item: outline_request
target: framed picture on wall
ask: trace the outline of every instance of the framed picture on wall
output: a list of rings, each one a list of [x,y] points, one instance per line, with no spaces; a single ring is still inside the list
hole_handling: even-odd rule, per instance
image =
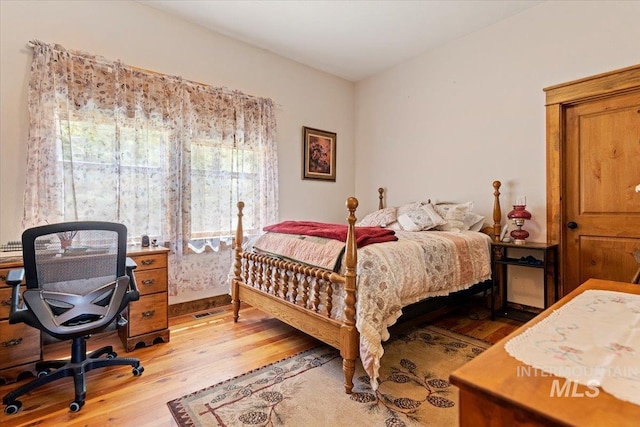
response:
[[[305,126],[303,129],[303,179],[336,181],[336,133],[310,128]]]

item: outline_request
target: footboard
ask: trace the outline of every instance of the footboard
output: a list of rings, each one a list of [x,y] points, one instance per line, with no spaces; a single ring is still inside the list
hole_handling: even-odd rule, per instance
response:
[[[358,205],[357,199],[349,198],[346,203],[349,213],[348,220],[348,230],[344,257],[345,267],[345,275],[330,271],[255,253],[244,252],[242,246],[244,240],[242,222],[244,203],[238,202],[238,222],[235,241],[234,275],[231,288],[234,320],[238,321],[241,302],[247,303],[340,350],[343,361],[343,369],[345,377],[345,392],[351,393],[355,368],[355,361],[358,355],[358,333],[355,326],[355,298],[357,253],[354,227],[356,222],[355,211]],[[335,313],[335,306],[343,307],[343,313]],[[339,288],[345,290],[339,294],[334,291]]]

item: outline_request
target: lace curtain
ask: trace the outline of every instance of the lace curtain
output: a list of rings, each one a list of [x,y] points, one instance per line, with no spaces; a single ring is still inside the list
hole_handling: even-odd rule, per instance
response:
[[[245,202],[244,229],[256,231],[277,219],[277,158],[275,138],[276,125],[272,101],[151,72],[85,53],[35,41],[31,43],[34,52],[29,85],[30,127],[27,154],[27,180],[24,201],[23,227],[73,220],[104,220],[124,223],[134,241],[144,233],[161,242],[169,242],[172,250],[170,270],[170,292],[175,296],[181,289],[202,290],[227,276],[221,273],[230,263],[230,250],[224,251],[223,259],[212,262],[182,258],[194,253],[217,251],[228,243],[235,227],[238,199]],[[213,274],[207,264],[218,265],[219,271]],[[185,271],[181,262],[192,266]]]

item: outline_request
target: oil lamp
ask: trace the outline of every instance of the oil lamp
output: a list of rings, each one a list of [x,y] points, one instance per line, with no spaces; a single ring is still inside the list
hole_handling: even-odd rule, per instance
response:
[[[526,220],[530,220],[532,216],[531,213],[526,210],[526,197],[521,196],[516,198],[513,206],[513,210],[507,214],[508,219],[512,220],[517,229],[513,230],[510,234],[515,244],[524,245],[525,243],[525,239],[529,236],[529,232],[523,229],[522,228]]]

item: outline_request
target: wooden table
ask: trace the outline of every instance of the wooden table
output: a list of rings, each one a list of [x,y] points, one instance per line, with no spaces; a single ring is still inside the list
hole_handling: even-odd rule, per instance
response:
[[[506,353],[504,346],[509,339],[520,334],[584,291],[590,289],[597,289],[640,294],[640,285],[595,279],[590,279],[539,315],[474,359],[452,373],[449,381],[460,388],[460,426],[543,426],[564,425],[593,426],[640,426],[640,406],[620,400],[600,389],[598,395],[593,398],[593,390],[588,387],[576,384],[569,396],[550,396],[553,384],[558,378],[551,375],[518,376],[525,365]]]

